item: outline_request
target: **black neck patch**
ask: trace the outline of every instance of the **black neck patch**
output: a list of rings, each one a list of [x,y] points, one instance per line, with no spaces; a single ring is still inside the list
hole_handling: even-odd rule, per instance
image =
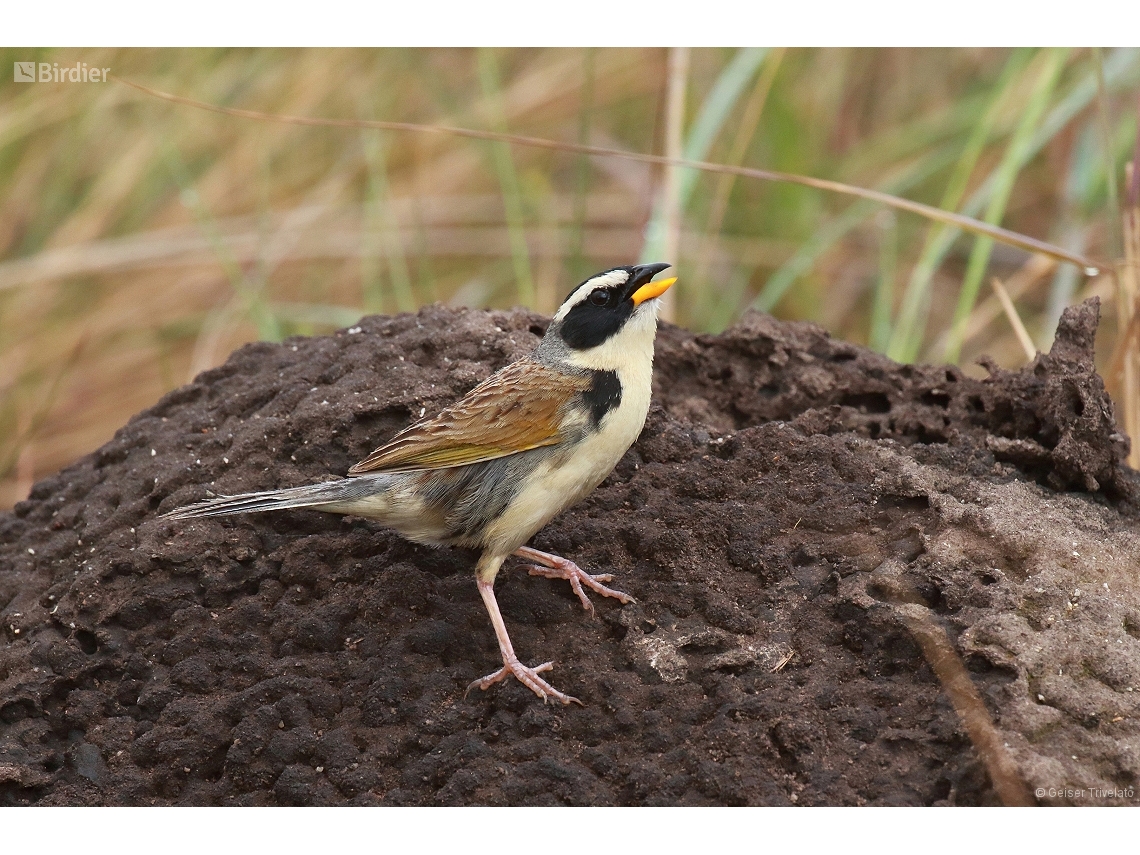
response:
[[[622,386],[616,372],[607,370],[594,370],[592,373],[591,388],[581,394],[590,409],[593,424],[596,429],[606,414],[620,405],[622,397]]]
[[[568,347],[577,350],[586,350],[602,344],[618,332],[633,313],[634,307],[632,300],[615,300],[616,305],[597,306],[586,299],[574,306],[563,319],[560,329],[560,335]]]

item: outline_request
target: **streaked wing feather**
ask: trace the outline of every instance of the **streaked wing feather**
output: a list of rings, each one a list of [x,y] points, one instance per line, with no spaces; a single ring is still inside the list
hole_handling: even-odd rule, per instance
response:
[[[529,359],[523,359],[508,366],[476,387],[463,398],[431,419],[410,426],[349,470],[350,475],[377,472],[411,471],[454,467],[491,460],[560,442],[564,407],[577,394],[589,387],[588,379],[560,372]]]

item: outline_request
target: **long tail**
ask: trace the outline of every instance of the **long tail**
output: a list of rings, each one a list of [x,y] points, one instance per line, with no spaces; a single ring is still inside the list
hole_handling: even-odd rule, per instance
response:
[[[219,497],[173,510],[161,515],[169,519],[184,519],[296,508],[308,508],[337,513],[355,513],[366,503],[375,507],[383,501],[384,494],[391,485],[391,478],[387,476],[375,476],[364,478],[352,478],[298,487]]]

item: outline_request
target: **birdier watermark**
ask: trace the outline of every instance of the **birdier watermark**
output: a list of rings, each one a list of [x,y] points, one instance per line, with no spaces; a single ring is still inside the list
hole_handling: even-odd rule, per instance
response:
[[[15,61],[14,66],[14,82],[32,83],[39,82],[106,83],[108,78],[110,67],[90,67],[84,62],[76,62],[74,66],[43,62],[27,62]]]

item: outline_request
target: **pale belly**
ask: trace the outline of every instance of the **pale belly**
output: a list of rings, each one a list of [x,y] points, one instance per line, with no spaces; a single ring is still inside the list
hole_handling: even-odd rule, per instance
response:
[[[644,395],[634,395],[623,400],[623,405],[611,414],[613,421],[603,421],[602,430],[586,439],[568,460],[552,459],[543,463],[532,475],[498,520],[490,526],[484,541],[488,549],[505,557],[524,544],[554,516],[582,499],[608,476],[642,429],[648,409],[648,388]]]

